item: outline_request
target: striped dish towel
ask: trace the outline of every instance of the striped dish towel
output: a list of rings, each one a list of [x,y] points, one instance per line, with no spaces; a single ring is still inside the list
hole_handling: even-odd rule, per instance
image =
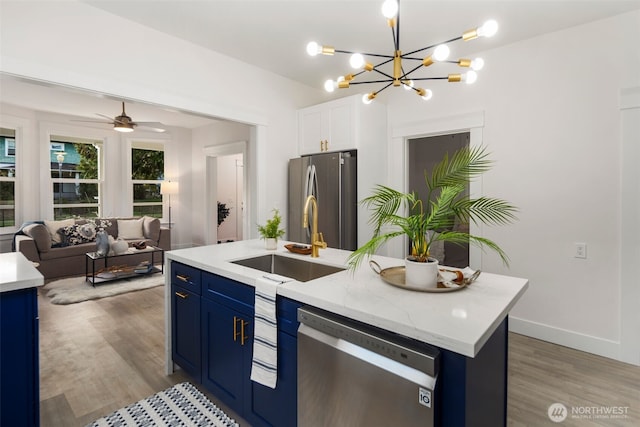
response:
[[[276,307],[276,293],[278,285],[294,279],[274,274],[269,274],[256,279],[255,290],[255,313],[254,326],[253,357],[251,375],[251,380],[271,388],[275,390],[277,379],[277,330]]]

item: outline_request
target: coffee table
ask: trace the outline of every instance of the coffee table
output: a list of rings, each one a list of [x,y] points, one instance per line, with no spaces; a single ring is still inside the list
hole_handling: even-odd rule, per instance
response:
[[[85,259],[85,279],[94,286],[98,284],[126,278],[150,275],[151,274],[164,272],[164,250],[160,248],[152,246],[147,246],[147,248],[140,250],[129,248],[124,254],[100,256],[95,252],[87,252]],[[130,265],[126,259],[136,255],[147,255],[150,263],[150,267],[147,271],[139,273],[134,271],[137,265]],[[156,259],[156,254],[160,254],[160,268],[156,267],[155,263]],[[96,270],[96,262],[98,262],[98,270]]]

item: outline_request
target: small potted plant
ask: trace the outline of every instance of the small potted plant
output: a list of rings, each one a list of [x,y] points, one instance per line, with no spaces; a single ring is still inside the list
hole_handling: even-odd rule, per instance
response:
[[[455,152],[450,159],[447,154],[434,168],[430,176],[425,172],[425,180],[428,192],[427,200],[421,201],[415,193],[403,193],[379,184],[371,195],[361,202],[373,211],[369,222],[374,225],[374,237],[350,255],[348,262],[350,268],[357,268],[364,258],[372,256],[382,244],[395,237],[406,235],[410,241],[411,252],[405,262],[405,280],[408,286],[427,288],[437,286],[438,261],[429,257],[431,247],[435,241],[447,241],[459,244],[469,243],[495,251],[507,265],[508,258],[502,249],[491,240],[453,229],[455,224],[483,223],[493,225],[500,225],[511,223],[515,218],[516,208],[501,199],[482,197],[475,199],[469,198],[466,194],[466,186],[474,178],[489,170],[491,163],[483,147],[464,147]]]
[[[278,209],[273,209],[273,217],[267,220],[266,225],[258,225],[258,230],[261,236],[266,242],[266,248],[272,250],[277,248],[277,242],[278,238],[283,237],[285,233],[284,229],[279,228],[282,219],[280,215]]]

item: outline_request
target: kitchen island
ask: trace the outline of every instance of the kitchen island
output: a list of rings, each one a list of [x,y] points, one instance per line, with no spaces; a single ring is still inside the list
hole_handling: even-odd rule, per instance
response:
[[[39,402],[39,357],[37,287],[44,285],[44,277],[21,252],[0,253],[0,346],[2,353],[0,360],[0,426],[38,426],[40,422]]]
[[[508,313],[527,288],[529,282],[524,279],[484,273],[469,287],[458,292],[442,293],[427,293],[407,291],[389,285],[365,264],[355,272],[346,270],[306,282],[291,281],[278,286],[278,294],[284,302],[313,307],[437,347],[441,351],[440,396],[441,404],[438,417],[440,425],[482,425],[483,421],[499,419],[506,423],[506,354]],[[176,326],[172,318],[175,290],[172,291],[173,261],[198,271],[252,288],[264,272],[232,263],[237,260],[274,253],[265,249],[263,240],[251,240],[167,252],[166,297],[166,337],[167,373],[174,372],[173,336]],[[275,254],[343,268],[350,252],[333,249],[321,250],[319,259],[290,253],[283,246],[286,242],[280,242]],[[402,265],[402,260],[377,256],[373,256],[374,260],[383,268]],[[200,317],[191,319],[191,326],[201,321]]]

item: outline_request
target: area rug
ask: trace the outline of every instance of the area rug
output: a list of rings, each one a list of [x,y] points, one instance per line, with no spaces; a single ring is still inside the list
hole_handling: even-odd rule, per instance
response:
[[[188,382],[184,382],[112,413],[91,423],[85,427],[145,426],[156,427],[175,426],[194,427],[198,426],[235,427],[239,425],[206,397],[194,386]]]
[[[53,304],[63,305],[76,303],[84,301],[98,299],[159,286],[164,285],[164,276],[160,274],[155,274],[145,277],[136,277],[124,279],[97,285],[94,287],[87,281],[84,276],[61,279],[50,282],[43,287],[43,291]]]

